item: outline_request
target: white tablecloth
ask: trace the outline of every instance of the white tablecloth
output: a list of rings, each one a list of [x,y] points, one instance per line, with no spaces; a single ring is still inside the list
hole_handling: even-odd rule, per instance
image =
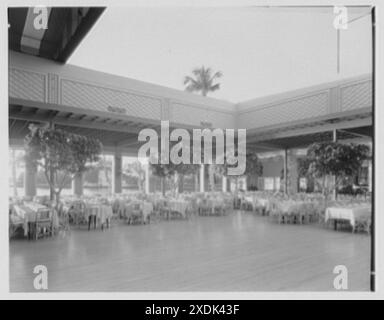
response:
[[[88,221],[89,216],[91,215],[95,216],[99,219],[101,224],[105,223],[107,219],[112,217],[113,215],[112,206],[110,205],[95,203],[88,202],[86,205],[85,217]]]
[[[170,210],[176,212],[180,213],[183,217],[186,217],[187,207],[188,209],[188,203],[187,201],[179,200],[170,200],[169,203]]]
[[[258,207],[262,207],[266,209],[267,210],[269,210],[269,200],[267,199],[262,198],[258,198],[254,196],[245,196],[244,199],[249,203],[252,205],[252,209],[254,210]]]
[[[153,211],[153,204],[151,202],[147,202],[145,201],[142,206],[142,211],[144,220],[145,222],[147,218]]]
[[[371,206],[353,206],[349,207],[328,207],[325,212],[325,220],[326,222],[330,219],[344,220],[348,220],[350,223],[353,228],[354,228],[356,219],[360,218],[369,219],[371,216]]]
[[[37,211],[42,210],[49,209],[45,206],[37,203],[31,202],[27,202],[22,205],[14,205],[14,212],[17,217],[20,218],[23,224],[24,235],[26,236],[28,233],[28,223],[32,222],[36,222],[37,216]],[[54,227],[58,227],[59,223],[58,218],[54,211],[50,211],[50,217],[52,221]]]

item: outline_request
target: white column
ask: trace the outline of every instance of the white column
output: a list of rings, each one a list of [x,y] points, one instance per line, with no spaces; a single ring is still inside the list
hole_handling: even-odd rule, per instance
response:
[[[72,182],[72,191],[74,195],[78,196],[82,196],[83,194],[83,174],[81,173],[77,174],[76,174]]]
[[[34,168],[27,160],[25,163],[24,183],[24,190],[25,196],[32,197],[36,196],[36,168]]]
[[[150,175],[149,164],[148,162],[145,166],[145,193],[148,194],[150,193],[149,182],[150,184]]]
[[[247,178],[245,175],[244,180],[244,191],[247,191],[248,189],[247,182]]]
[[[194,176],[194,190],[195,192],[199,192],[199,184],[198,182],[199,178],[199,174],[197,173],[195,173]]]
[[[223,176],[222,179],[222,190],[223,192],[227,192],[227,177]]]
[[[115,193],[121,193],[122,191],[122,155],[117,153],[114,155],[114,159],[112,173],[112,192]]]
[[[205,186],[204,188],[205,182],[205,169],[204,171],[205,167],[204,164],[201,164],[200,169],[200,192],[204,192],[205,190]]]
[[[284,151],[283,157],[283,161],[284,183],[284,194],[288,194],[288,177],[287,170],[288,162],[287,164],[288,158],[288,153],[286,148]]]
[[[336,200],[337,198],[336,181],[336,176],[332,176],[333,190],[333,200]],[[333,129],[333,142],[337,142],[337,130],[335,129]]]

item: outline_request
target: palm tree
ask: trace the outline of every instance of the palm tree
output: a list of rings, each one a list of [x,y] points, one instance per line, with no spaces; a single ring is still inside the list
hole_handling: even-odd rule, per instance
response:
[[[214,80],[222,77],[222,73],[220,71],[213,73],[212,68],[206,68],[203,66],[200,68],[195,68],[192,72],[194,77],[190,76],[186,76],[184,79],[185,90],[191,92],[201,92],[201,95],[206,96],[209,92],[213,92],[220,89],[220,83],[215,83],[214,85]]]
[[[222,72],[218,71],[214,73],[211,68],[206,68],[203,66],[200,68],[195,68],[192,72],[194,77],[190,76],[186,76],[184,79],[185,90],[191,92],[201,92],[201,96],[207,96],[208,92],[213,92],[220,89],[220,83],[214,83],[214,80],[222,77]],[[209,173],[209,178],[211,190],[214,191],[215,187],[214,176],[214,171],[212,166],[210,166]]]

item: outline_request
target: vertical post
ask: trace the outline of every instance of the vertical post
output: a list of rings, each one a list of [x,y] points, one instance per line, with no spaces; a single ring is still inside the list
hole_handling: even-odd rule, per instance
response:
[[[184,191],[184,174],[179,174],[178,177],[178,191],[179,193],[183,193]]]
[[[150,175],[149,164],[149,160],[148,162],[145,166],[145,193],[148,194],[150,193]]]
[[[49,177],[51,182],[50,189],[50,200],[54,200],[55,198],[55,191],[53,185],[54,187],[56,182],[55,179],[55,173],[52,166],[50,166],[50,168]],[[50,121],[49,126],[52,130],[55,126],[53,122],[51,122]]]
[[[115,153],[114,156],[114,160],[112,174],[112,192],[118,194],[122,192],[122,157],[121,153]]]
[[[72,191],[74,195],[78,196],[82,196],[83,194],[83,185],[84,177],[83,173],[79,173],[77,174],[76,174],[72,182]]]
[[[287,171],[288,162],[287,164],[288,158],[288,153],[286,148],[284,151],[283,161],[283,165],[284,183],[284,194],[288,195],[288,177]]]
[[[376,64],[376,26],[376,9],[374,6],[371,11],[371,26],[372,30],[371,34],[372,36],[372,76],[372,106],[373,114],[372,118],[373,122],[373,128],[375,128],[375,122],[376,124],[375,116],[376,94],[375,96],[376,81],[376,77],[374,72]],[[376,213],[375,202],[375,192],[373,192],[371,202],[372,200],[371,221],[371,243],[370,276],[370,290],[374,292],[375,290],[375,272],[376,268],[375,257],[375,217]],[[371,172],[373,168],[371,179],[371,189],[375,184],[375,149],[374,145],[375,141],[375,135],[373,135],[372,140],[372,153]]]
[[[174,176],[174,180],[175,190],[176,195],[178,195],[180,190],[179,179],[179,174],[176,172]]]
[[[26,161],[25,164],[24,184],[24,190],[25,196],[30,197],[34,197],[36,194],[36,169],[33,165],[28,162],[30,161]]]
[[[372,161],[369,161],[368,164],[368,191],[371,192],[372,192]]]
[[[336,181],[336,176],[334,176],[332,177],[333,183],[333,187],[334,185],[333,192],[333,200],[336,200],[337,198]],[[333,142],[337,142],[337,130],[335,129],[333,129]]]
[[[200,166],[200,192],[204,192],[205,190],[205,166],[206,165],[202,164]]]
[[[195,192],[199,192],[199,174],[196,172],[194,175],[194,188]]]
[[[244,178],[244,191],[248,191],[248,179],[246,175]]]
[[[227,177],[223,176],[222,179],[222,190],[223,192],[227,192]]]

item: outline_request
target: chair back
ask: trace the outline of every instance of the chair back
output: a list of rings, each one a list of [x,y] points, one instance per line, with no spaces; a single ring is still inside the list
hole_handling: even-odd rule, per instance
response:
[[[51,216],[50,211],[47,207],[47,209],[39,209],[36,214],[36,220],[37,222],[42,221],[47,221],[51,220]]]

